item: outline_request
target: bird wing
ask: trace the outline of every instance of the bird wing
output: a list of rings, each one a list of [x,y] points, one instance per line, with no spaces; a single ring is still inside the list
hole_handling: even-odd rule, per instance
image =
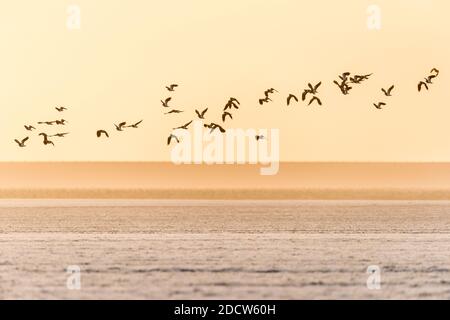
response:
[[[383,87],[381,90],[387,97],[388,93]]]
[[[316,90],[321,86],[322,82],[319,82],[314,88],[314,90]]]
[[[167,145],[170,145],[172,137],[172,135],[170,135],[167,140]]]
[[[170,97],[166,99],[165,100],[165,104],[166,104],[171,101],[172,98]]]
[[[13,140],[19,145],[21,145],[21,141],[20,143],[17,139]]]
[[[198,110],[195,110],[195,112],[199,118],[202,118],[202,116]]]
[[[142,123],[144,121],[142,120],[134,124],[136,126]]]
[[[388,89],[388,93],[390,94],[395,87],[395,85],[393,85]]]
[[[305,101],[306,97],[309,92],[308,90],[305,90],[302,95],[302,101]]]
[[[202,111],[201,116],[203,117],[206,113],[208,110],[208,108],[206,108],[206,109]]]

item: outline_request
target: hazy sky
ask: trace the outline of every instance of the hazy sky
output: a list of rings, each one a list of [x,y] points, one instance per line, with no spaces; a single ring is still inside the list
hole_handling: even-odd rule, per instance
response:
[[[349,0],[345,1],[253,0],[178,0],[164,1],[142,0],[107,0],[39,1],[18,0],[5,2],[0,13],[0,129],[0,161],[69,160],[168,161],[170,149],[165,145],[169,130],[194,118],[194,108],[210,107],[209,118],[217,121],[229,96],[240,98],[242,107],[226,127],[245,128],[280,128],[281,161],[450,161],[450,82],[450,2],[446,0]],[[70,131],[71,135],[54,147],[44,147],[34,132],[26,149],[19,149],[12,140],[26,136],[23,125],[63,117],[70,121],[70,126],[59,131]],[[319,94],[324,103],[323,107],[308,107],[303,103],[286,108],[285,98],[291,92],[299,95],[308,82],[324,81]],[[349,96],[343,96],[332,82],[341,72],[375,73],[371,80],[353,89]],[[159,100],[168,96],[164,86],[173,82],[180,83],[172,104],[187,111],[182,115],[164,116]],[[427,75],[432,67],[438,67],[442,72],[429,92],[419,94],[416,89],[417,82]],[[71,30],[66,27],[69,4],[77,4],[81,10],[81,30]],[[368,30],[368,6],[376,3],[381,9],[381,30]],[[124,120],[130,122],[145,119],[142,129],[116,134],[112,124]],[[274,103],[259,107],[257,100],[269,86],[277,88],[281,93],[274,96]],[[384,98],[379,88],[396,83],[393,98]],[[95,130],[107,128],[112,136],[110,140],[97,140]],[[389,104],[383,111],[376,110],[371,104],[383,100]],[[53,109],[60,104],[71,108],[62,116]]]

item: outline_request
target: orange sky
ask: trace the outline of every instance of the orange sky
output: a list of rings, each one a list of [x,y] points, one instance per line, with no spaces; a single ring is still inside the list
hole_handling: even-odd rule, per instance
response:
[[[443,0],[378,0],[382,15],[382,30],[370,31],[367,27],[367,8],[374,1],[356,0],[339,1],[257,0],[173,0],[169,1],[123,0],[30,1],[18,0],[4,3],[0,12],[1,27],[0,92],[0,161],[169,161],[170,151],[164,143],[169,129],[192,119],[195,108],[210,107],[210,119],[217,121],[229,96],[241,99],[242,107],[228,127],[245,128],[280,128],[281,161],[450,161],[449,91],[450,49],[450,2]],[[70,121],[70,136],[55,148],[42,146],[40,139],[33,136],[27,149],[19,149],[12,140],[26,136],[22,124],[60,118],[53,108],[58,105],[70,106],[70,111],[63,115]],[[320,91],[324,107],[307,107],[303,103],[287,109],[284,98],[291,92],[299,95],[307,82],[324,82]],[[344,70],[359,73],[375,73],[371,80],[353,90],[350,96],[343,97],[332,82]],[[172,82],[181,84],[172,104],[187,111],[179,116],[163,116],[159,100],[168,95],[163,86]],[[416,84],[435,66],[441,68],[441,75],[429,92],[418,94]],[[66,28],[67,5],[75,3],[81,7],[81,30],[71,31]],[[122,120],[134,121],[144,118],[143,128],[118,135],[112,132],[112,123]],[[394,96],[386,101],[390,104],[382,111],[376,110],[371,103],[383,99],[380,88],[393,84],[397,85]],[[281,91],[272,104],[259,108],[257,100],[269,86]],[[114,135],[109,141],[97,140],[94,132],[99,128],[108,128]]]

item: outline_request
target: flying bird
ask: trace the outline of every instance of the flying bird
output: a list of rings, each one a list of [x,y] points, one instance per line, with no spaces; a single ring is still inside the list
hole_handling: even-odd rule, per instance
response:
[[[352,88],[352,87],[348,85],[344,80],[341,84],[336,81],[332,82],[335,83],[340,89],[342,93],[342,94],[347,95],[349,94],[349,92]]]
[[[314,86],[310,83],[308,83],[308,89],[305,89],[303,93],[302,94],[302,101],[305,101],[307,95],[310,94],[314,95],[318,93],[318,88],[321,86],[322,82],[320,82]]]
[[[298,99],[295,95],[291,94],[290,94],[287,99],[287,106],[289,106],[291,102],[292,98],[293,99],[297,102],[298,102]]]
[[[221,133],[225,133],[226,131],[223,127],[217,124],[213,123],[209,124],[208,126],[208,124],[204,124],[204,127],[207,128],[211,129],[210,133],[212,133],[214,130],[219,129]]]
[[[47,121],[43,122],[39,122],[37,123],[42,125],[43,124],[51,126],[56,122],[53,121]]]
[[[387,104],[383,102],[380,102],[377,104],[374,103],[373,105],[378,109],[382,109],[382,106],[384,106]]]
[[[20,141],[16,139],[14,140],[18,145],[18,146],[22,148],[26,147],[25,142],[29,140],[29,137],[27,137],[25,138]]]
[[[58,107],[54,108],[59,112],[62,112],[67,110],[67,108],[63,107]]]
[[[176,84],[171,84],[170,86],[166,86],[166,89],[171,92],[173,92],[176,90],[174,89],[178,87],[178,85]]]
[[[435,75],[431,75],[429,76],[424,79],[427,84],[433,84],[433,82],[432,82],[435,77],[436,79],[436,76]]]
[[[170,145],[173,138],[174,139],[176,139],[174,140],[178,143],[180,142],[178,137],[173,134],[170,134],[167,140],[167,145]]]
[[[265,98],[259,99],[259,104],[262,105],[265,103],[270,103],[268,102],[272,101],[267,95]]]
[[[117,131],[123,131],[123,130],[126,126],[126,122],[122,122],[118,125],[114,124]]]
[[[429,88],[427,83],[423,81],[421,81],[420,83],[419,81],[418,87],[418,91],[421,92],[423,86],[428,90]]]
[[[162,102],[163,107],[167,108],[170,107],[168,104],[172,99],[170,96],[169,98],[166,98],[163,102],[161,99],[161,104]]]
[[[224,111],[225,111],[229,109],[236,108],[234,109],[239,109],[240,102],[238,100],[234,98],[230,98],[226,105],[225,104]]]
[[[58,120],[54,121],[57,125],[65,125],[67,121],[64,119],[60,119],[62,120]]]
[[[144,121],[142,120],[138,122],[131,125],[127,126],[127,128],[138,128],[138,126]]]
[[[381,89],[382,91],[385,95],[386,96],[392,96],[392,90],[396,87],[393,85],[387,90],[383,88]]]
[[[49,136],[50,137],[61,137],[62,138],[69,134],[70,133],[57,133],[57,134]]]
[[[311,105],[314,101],[318,101],[316,102],[321,106],[322,104],[321,100],[317,97],[315,95],[310,101],[308,105]]]
[[[231,119],[233,119],[232,114],[228,112],[224,112],[222,115],[222,121],[225,122],[227,116]]]
[[[206,119],[204,118],[206,113],[208,110],[208,108],[204,109],[204,110],[200,112],[201,111],[195,110],[195,111],[199,119]]]
[[[40,133],[39,136],[43,136],[44,138],[43,143],[44,145],[48,145],[50,144],[54,146],[54,143],[52,141],[48,140],[48,135],[45,133]]]
[[[256,135],[255,137],[257,141],[265,139],[266,138],[262,135]]]
[[[268,98],[270,93],[271,94],[272,94],[279,91],[275,90],[277,89],[271,88],[269,89],[267,89],[264,93],[265,97]]]
[[[165,114],[165,115],[170,114],[175,114],[182,113],[185,111],[174,109],[166,113]]]
[[[36,129],[36,128],[30,125],[24,125],[24,127],[27,131],[31,131]]]
[[[437,68],[433,68],[430,72],[431,73],[435,73],[436,76],[438,76],[440,72]]]
[[[108,139],[109,137],[109,135],[107,131],[103,130],[98,130],[96,134],[99,139],[102,135],[105,135]]]
[[[175,128],[172,129],[174,130],[181,129],[188,130],[189,125],[194,121],[191,121],[182,126]]]

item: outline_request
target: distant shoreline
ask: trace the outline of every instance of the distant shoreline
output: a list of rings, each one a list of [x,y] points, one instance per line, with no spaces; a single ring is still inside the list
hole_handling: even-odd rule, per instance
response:
[[[0,190],[0,199],[90,199],[147,200],[259,200],[450,200],[450,190],[443,190],[429,189],[425,190],[387,189],[279,189],[274,190],[268,189],[218,189],[214,190],[204,189],[190,189],[192,190],[168,189],[139,190],[133,189],[54,189],[26,190],[16,189],[14,190]]]

